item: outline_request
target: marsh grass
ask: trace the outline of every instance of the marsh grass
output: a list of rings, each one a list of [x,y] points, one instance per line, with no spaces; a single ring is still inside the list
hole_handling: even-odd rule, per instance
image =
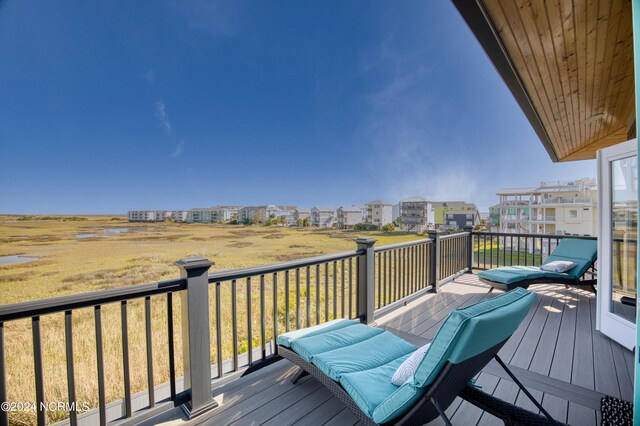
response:
[[[180,274],[173,262],[183,257],[202,256],[214,261],[213,271],[264,264],[353,249],[355,236],[368,236],[378,239],[378,246],[417,239],[415,235],[396,233],[362,232],[271,227],[161,223],[127,223],[130,232],[103,238],[74,238],[79,233],[99,233],[123,218],[88,216],[84,220],[46,219],[19,220],[15,217],[0,217],[0,256],[21,254],[39,257],[38,261],[0,266],[0,305],[177,278]],[[289,325],[294,330],[299,320],[301,328],[333,318],[333,264],[327,270],[322,265],[317,276],[315,267],[309,268],[309,289],[306,268],[300,270],[300,294],[299,319],[296,310],[296,291],[295,270],[289,273],[289,293],[285,295],[285,273],[277,274],[277,292],[276,321],[279,333],[285,332],[285,299],[289,300]],[[35,401],[33,350],[31,321],[27,319],[4,324],[8,400],[15,401]],[[77,401],[96,407],[98,402],[94,308],[73,310],[73,342]],[[67,401],[67,390],[64,327],[64,313],[56,313],[41,317],[45,398],[47,402]],[[106,398],[109,402],[123,398],[122,334],[119,302],[101,307]],[[147,389],[144,300],[134,300],[127,303],[132,393]],[[151,297],[153,376],[155,385],[167,382],[169,375],[167,319],[167,296]],[[221,343],[223,360],[233,357],[231,282],[220,283]],[[243,353],[248,349],[247,286],[246,279],[236,282],[238,334],[238,352]],[[261,328],[260,277],[253,277],[250,286],[252,348],[261,347]],[[264,276],[265,343],[273,338],[274,313],[273,294],[274,288],[273,275]],[[173,298],[174,349],[177,376],[183,375],[180,306],[180,297],[176,293]],[[215,283],[210,288],[211,361],[215,364],[217,356]],[[353,316],[355,312],[355,287],[350,285],[348,263],[346,262],[344,315]],[[11,413],[10,424],[35,424],[35,412]],[[341,293],[343,282],[338,262],[336,316],[342,317]],[[51,423],[67,418],[67,412],[47,412],[47,421]]]

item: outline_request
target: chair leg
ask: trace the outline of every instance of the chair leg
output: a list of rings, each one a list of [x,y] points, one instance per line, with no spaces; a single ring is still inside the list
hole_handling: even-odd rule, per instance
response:
[[[438,403],[436,399],[432,396],[430,399],[430,401],[436,409],[440,416],[443,420],[447,426],[452,426],[452,424],[446,414],[441,408]]]
[[[295,385],[299,380],[309,374],[307,371],[301,368],[299,370],[291,380],[291,383]]]
[[[496,360],[507,373],[514,382],[536,406],[553,425],[558,423],[543,407],[524,386],[508,368],[506,364],[502,361],[497,354],[494,357]]]

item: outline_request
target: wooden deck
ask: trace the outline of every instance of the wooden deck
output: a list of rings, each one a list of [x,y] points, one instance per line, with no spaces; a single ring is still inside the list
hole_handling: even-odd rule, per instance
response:
[[[576,425],[596,425],[599,421],[599,399],[606,394],[631,401],[633,396],[633,379],[634,357],[632,353],[595,330],[595,297],[592,293],[551,285],[530,286],[539,295],[535,306],[500,352],[501,358],[509,364],[531,392],[556,419]],[[239,425],[352,425],[357,423],[355,417],[317,381],[307,376],[294,386],[289,382],[297,367],[284,360],[213,390],[220,407],[192,424]],[[467,274],[444,286],[440,293],[427,295],[379,319],[378,323],[429,339],[433,338],[443,320],[451,310],[495,295],[473,275]],[[488,365],[476,380],[483,390],[505,400],[535,411],[535,407],[494,362]],[[446,411],[454,425],[484,425],[503,424],[494,417],[469,404],[458,399]],[[152,424],[186,424],[179,409],[175,409],[153,419]],[[438,425],[445,423],[438,419],[429,424]]]

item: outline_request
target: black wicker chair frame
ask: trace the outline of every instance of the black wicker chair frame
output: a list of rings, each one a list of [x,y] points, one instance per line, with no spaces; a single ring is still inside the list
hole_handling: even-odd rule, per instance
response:
[[[507,425],[557,425],[561,424],[553,419],[517,379],[497,355],[501,347],[505,344],[506,340],[491,348],[459,364],[447,363],[434,382],[430,385],[425,394],[411,409],[401,417],[387,424],[402,425],[421,425],[441,417],[448,426],[452,424],[445,413],[445,409],[459,396],[482,409],[499,418]],[[537,414],[501,400],[478,389],[470,382],[494,357],[514,381],[542,412],[543,416]],[[334,381],[313,365],[288,348],[279,346],[279,354],[301,368],[291,381],[295,383],[308,374],[318,380],[354,413],[356,417],[366,425],[371,426],[378,425],[363,412],[351,397],[339,383]]]

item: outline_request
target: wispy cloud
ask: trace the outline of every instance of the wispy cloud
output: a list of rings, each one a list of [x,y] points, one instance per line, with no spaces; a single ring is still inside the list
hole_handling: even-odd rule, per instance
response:
[[[156,74],[154,70],[149,70],[145,75],[145,81],[146,79],[148,83],[152,85],[155,83]]]
[[[361,63],[362,73],[386,77],[386,82],[363,96],[368,113],[361,123],[358,136],[365,144],[364,150],[369,154],[367,159],[381,196],[396,200],[412,196],[419,196],[434,200],[465,200],[480,203],[477,191],[480,185],[474,160],[460,148],[463,144],[453,125],[440,122],[440,106],[428,90],[431,83],[431,69],[425,66],[425,52],[402,52],[402,48],[392,49],[388,39],[379,46],[378,52],[370,52]]]
[[[181,140],[177,145],[175,149],[171,155],[171,157],[177,158],[180,157],[183,152],[185,143],[184,140]]]
[[[195,0],[190,2],[176,1],[172,1],[168,3],[186,22],[190,29],[204,32],[214,36],[234,36],[237,32],[239,26],[241,22],[238,6],[238,2],[217,0]]]
[[[165,103],[161,100],[157,100],[155,104],[155,117],[159,120],[167,135],[171,135],[172,130],[170,121],[166,111]]]

